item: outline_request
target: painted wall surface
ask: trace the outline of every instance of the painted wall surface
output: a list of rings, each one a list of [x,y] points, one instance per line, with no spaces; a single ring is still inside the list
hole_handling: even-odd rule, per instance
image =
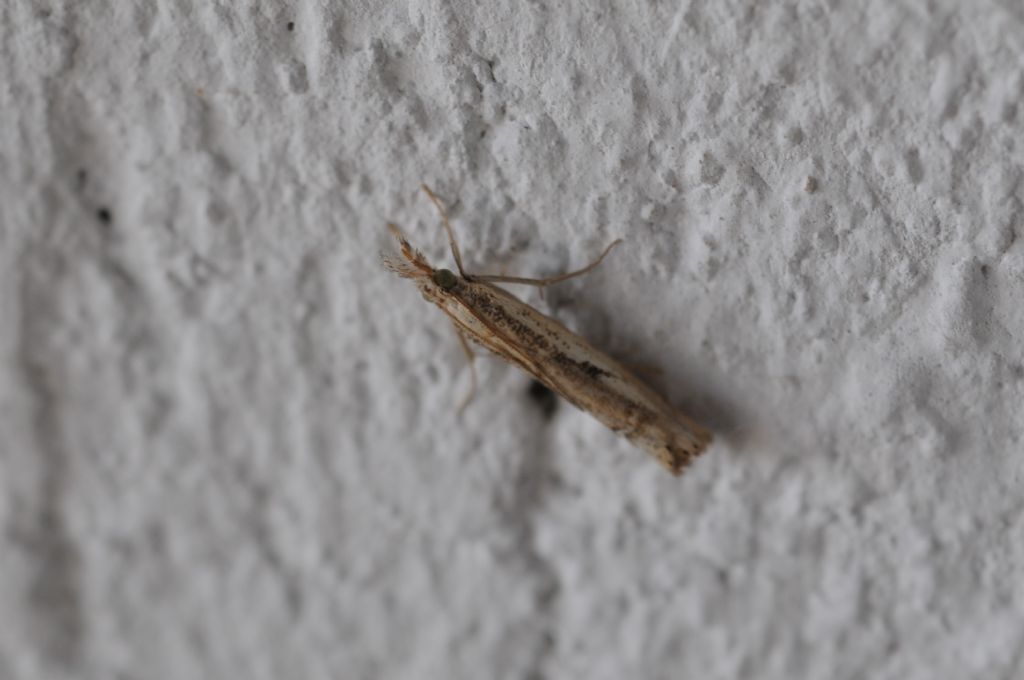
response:
[[[712,2],[308,2],[4,0],[0,19],[0,679],[230,679],[1019,678],[1024,675],[1024,12],[1015,0]],[[379,263],[392,220],[437,264],[452,265],[436,210],[418,190],[424,181],[448,202],[468,270],[544,277],[585,264],[615,237],[625,242],[589,276],[521,296],[628,364],[646,367],[653,384],[717,434],[713,446],[679,479],[569,403],[551,401],[513,366],[481,356],[479,394],[460,417],[455,406],[469,385],[469,367],[446,318]]]

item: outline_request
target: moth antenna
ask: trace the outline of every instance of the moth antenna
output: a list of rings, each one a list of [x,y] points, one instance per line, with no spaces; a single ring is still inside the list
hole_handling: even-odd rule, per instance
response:
[[[463,278],[470,279],[464,270],[459,248],[445,208],[441,201],[426,184],[422,184],[421,188],[428,196],[439,212],[449,241],[450,248],[460,274]]]
[[[544,287],[585,274],[597,267],[614,247],[621,243],[623,239],[616,239],[605,248],[598,258],[583,268],[559,275],[545,278],[532,278],[498,275],[475,275],[474,280],[481,282],[507,283],[531,285],[539,287],[543,291]]]

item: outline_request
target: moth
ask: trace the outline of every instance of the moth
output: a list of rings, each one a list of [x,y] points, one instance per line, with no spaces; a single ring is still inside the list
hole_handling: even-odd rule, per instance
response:
[[[463,349],[472,363],[471,340],[521,368],[556,393],[655,457],[668,470],[678,476],[711,442],[711,433],[674,407],[623,366],[554,319],[542,313],[495,284],[521,284],[543,287],[583,275],[595,268],[621,240],[610,243],[596,260],[579,270],[540,279],[509,276],[469,274],[464,270],[460,252],[444,204],[425,184],[421,188],[438,209],[458,272],[432,266],[420,252],[413,248],[394,223],[387,226],[399,242],[402,259],[383,256],[384,265],[399,276],[412,279],[425,299],[439,307],[452,321]],[[475,371],[471,372],[472,386],[463,407],[475,390]]]

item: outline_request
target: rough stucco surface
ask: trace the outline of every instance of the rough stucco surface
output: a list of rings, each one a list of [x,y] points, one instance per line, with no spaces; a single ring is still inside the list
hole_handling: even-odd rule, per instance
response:
[[[232,2],[4,2],[0,16],[0,678],[42,678],[1024,678],[1024,10],[1019,2],[527,2],[298,3],[276,9]],[[468,385],[468,368],[445,317],[378,264],[391,219],[434,261],[451,265],[436,213],[417,188],[425,180],[447,199],[470,269],[544,276],[584,264],[616,236],[626,243],[589,277],[523,296],[625,361],[657,367],[656,385],[716,432],[716,444],[681,478],[672,478],[643,454],[564,402],[548,417],[523,374],[495,359],[478,360],[482,390],[461,418],[453,407]]]

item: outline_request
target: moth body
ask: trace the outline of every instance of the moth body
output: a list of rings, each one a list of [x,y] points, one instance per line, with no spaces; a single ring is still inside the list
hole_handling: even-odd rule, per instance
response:
[[[460,334],[518,366],[552,390],[652,455],[669,471],[678,475],[710,442],[711,434],[675,408],[622,365],[556,320],[542,313],[503,289],[478,278],[503,279],[518,283],[527,283],[531,280],[508,277],[475,277],[432,267],[394,228],[405,262],[385,258],[387,267],[404,277],[413,279],[425,299],[438,306],[449,317]],[[453,253],[461,267],[461,260],[449,230]]]

